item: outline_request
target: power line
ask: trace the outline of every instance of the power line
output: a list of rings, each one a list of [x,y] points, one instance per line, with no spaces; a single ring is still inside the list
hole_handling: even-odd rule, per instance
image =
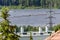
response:
[[[11,16],[7,18],[17,18],[26,17],[37,16],[44,16],[49,14],[37,14],[35,15],[28,15],[16,16],[11,17]],[[50,15],[48,18],[55,18],[52,16],[52,11],[50,9],[49,13],[50,12],[49,16]],[[54,14],[60,14],[60,13],[53,13]]]
[[[7,17],[10,18],[15,18],[26,17],[37,16],[48,15],[46,14],[39,14],[35,15],[25,15],[19,16]]]

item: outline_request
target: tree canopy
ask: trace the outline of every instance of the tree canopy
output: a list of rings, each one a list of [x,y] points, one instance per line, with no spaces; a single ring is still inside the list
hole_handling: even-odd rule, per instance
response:
[[[52,8],[60,8],[60,0],[0,0],[0,5],[3,6],[14,6],[12,5],[18,6],[18,5],[26,7],[34,6],[38,6],[42,8],[49,8],[49,5],[51,2]]]
[[[54,25],[53,29],[55,32],[59,30],[60,30],[60,24],[59,24],[55,26]]]

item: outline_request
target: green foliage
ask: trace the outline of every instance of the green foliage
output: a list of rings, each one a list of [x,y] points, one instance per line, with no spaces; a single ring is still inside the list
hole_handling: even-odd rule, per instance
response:
[[[42,27],[42,31],[45,31],[45,27]]]
[[[5,19],[10,15],[8,13],[9,9],[8,8],[4,8],[4,6],[1,10],[1,14],[2,12],[1,16],[4,20]]]
[[[59,30],[60,30],[60,24],[53,27],[53,28],[55,32]]]
[[[26,9],[31,8],[31,9],[34,8],[32,9],[41,8],[49,8],[50,6],[49,5],[51,2],[52,8],[60,8],[60,0],[0,0],[0,7],[5,6],[7,6],[12,9],[12,8],[15,9],[23,9],[28,8]],[[33,8],[33,6],[34,6],[34,7]]]
[[[39,27],[34,27],[36,26],[27,25],[29,26],[23,26],[25,32],[34,31],[39,31]],[[20,32],[21,25],[20,27],[16,26],[16,33],[19,32]]]
[[[2,28],[0,24],[0,32],[2,32]]]
[[[20,28],[22,28],[17,26],[16,29],[16,33],[19,32],[20,32]]]
[[[30,31],[30,40],[33,40],[32,33]]]
[[[27,26],[22,26],[24,27],[24,31],[39,31],[38,27],[33,26],[29,25]]]
[[[9,13],[9,9],[7,7],[3,7],[1,10],[1,14],[0,12],[1,16],[0,16],[3,20],[0,22],[0,26],[1,30],[0,29],[1,33],[0,36],[0,40],[19,40],[19,37],[21,37],[17,35],[13,32],[16,30],[16,26],[9,25],[10,21],[7,19],[9,16],[8,11]]]

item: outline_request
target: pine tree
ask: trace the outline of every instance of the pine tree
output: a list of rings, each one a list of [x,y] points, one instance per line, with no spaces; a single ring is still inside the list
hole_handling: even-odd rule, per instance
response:
[[[1,14],[0,17],[2,18],[2,22],[1,20],[0,24],[2,28],[0,36],[0,40],[19,40],[19,37],[21,36],[16,35],[14,32],[16,28],[16,26],[9,25],[10,23],[10,22],[7,18],[9,17],[9,13],[8,15],[9,9],[7,7],[3,7],[0,13]]]

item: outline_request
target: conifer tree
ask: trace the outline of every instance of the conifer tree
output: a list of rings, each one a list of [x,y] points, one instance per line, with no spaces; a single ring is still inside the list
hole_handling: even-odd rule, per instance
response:
[[[10,22],[7,18],[9,17],[9,13],[8,15],[9,9],[6,7],[4,7],[1,9],[0,16],[2,19],[2,21],[0,23],[2,29],[1,32],[0,36],[0,40],[19,40],[19,37],[21,36],[16,35],[14,32],[16,28],[16,26],[9,25],[10,23]]]

